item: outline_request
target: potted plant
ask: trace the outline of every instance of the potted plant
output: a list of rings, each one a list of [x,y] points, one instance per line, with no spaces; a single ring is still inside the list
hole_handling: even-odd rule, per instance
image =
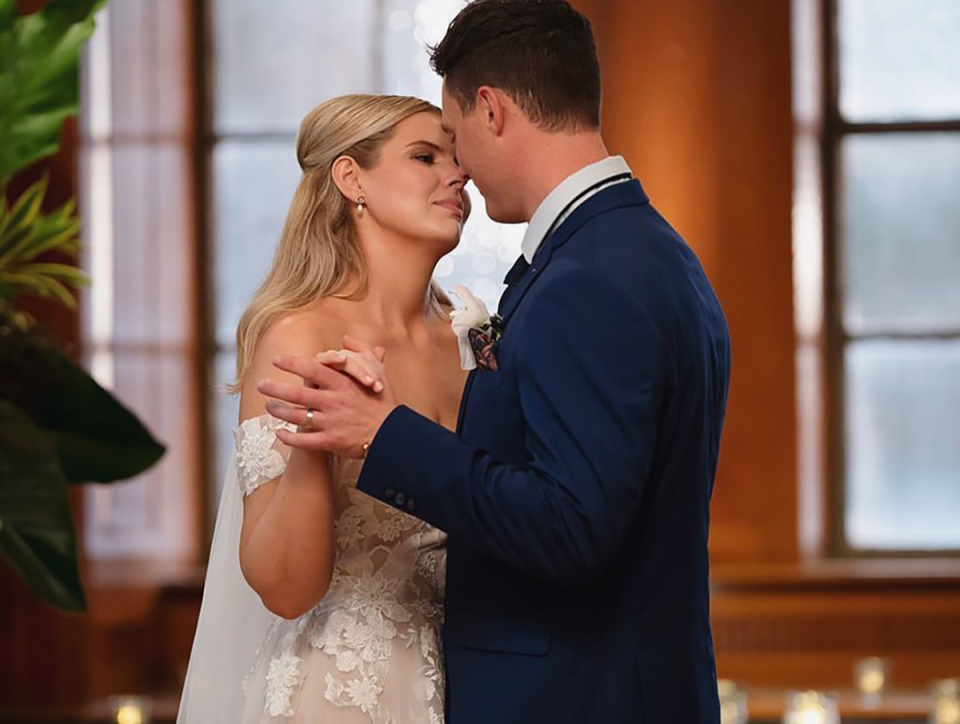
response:
[[[0,554],[42,600],[62,610],[84,611],[85,599],[78,568],[76,534],[68,493],[70,486],[85,483],[107,484],[132,477],[152,467],[165,451],[135,416],[65,353],[62,345],[17,305],[26,294],[50,297],[73,309],[76,303],[70,289],[89,282],[74,264],[49,259],[77,259],[79,221],[72,201],[49,213],[42,211],[48,183],[42,179],[8,202],[7,191],[11,177],[59,149],[62,120],[79,112],[79,52],[94,30],[94,16],[107,0],[50,0],[39,12],[22,16],[12,0],[0,0]]]

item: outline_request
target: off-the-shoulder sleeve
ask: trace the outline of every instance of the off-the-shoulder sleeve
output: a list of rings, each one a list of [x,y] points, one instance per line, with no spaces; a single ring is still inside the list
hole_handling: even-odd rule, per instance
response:
[[[289,448],[279,441],[276,435],[277,430],[284,429],[295,432],[297,426],[267,414],[245,420],[235,429],[237,476],[243,495],[248,495],[262,485],[280,476],[284,472],[289,454]]]

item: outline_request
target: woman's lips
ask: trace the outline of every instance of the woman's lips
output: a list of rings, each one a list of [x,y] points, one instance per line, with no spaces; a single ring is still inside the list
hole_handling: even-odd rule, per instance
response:
[[[464,217],[464,210],[463,205],[461,202],[453,200],[448,200],[442,201],[435,202],[437,205],[447,209],[453,213],[461,219]]]

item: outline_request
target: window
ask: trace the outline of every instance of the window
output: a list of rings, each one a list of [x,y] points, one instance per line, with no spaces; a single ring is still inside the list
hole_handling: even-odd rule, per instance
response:
[[[826,327],[831,407],[828,414],[830,467],[836,489],[835,542],[839,552],[859,555],[960,550],[960,254],[960,42],[960,5],[953,0],[831,0],[827,5],[827,84],[824,132]]]
[[[82,295],[81,337],[88,366],[96,379],[131,407],[168,449],[161,463],[136,480],[116,486],[89,486],[86,490],[84,541],[88,556],[94,559],[137,558],[182,561],[196,558],[199,548],[200,496],[196,487],[200,468],[200,412],[197,364],[196,271],[193,176],[193,125],[191,105],[190,26],[184,3],[146,0],[117,0],[97,16],[98,28],[86,49],[83,72],[83,105],[80,123],[80,198],[85,249],[83,263],[94,282]]]

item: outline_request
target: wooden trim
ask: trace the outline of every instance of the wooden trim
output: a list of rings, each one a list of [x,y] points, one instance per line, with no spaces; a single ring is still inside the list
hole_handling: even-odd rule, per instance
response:
[[[916,333],[891,331],[885,332],[852,333],[848,331],[844,333],[844,342],[879,340],[910,341],[924,340],[933,341],[944,341],[960,339],[960,330],[956,331],[939,331],[917,332]]]
[[[211,147],[221,142],[228,141],[241,141],[245,143],[286,144],[294,145],[297,137],[297,133],[280,131],[275,132],[259,131],[217,133],[212,124],[212,116],[209,116],[208,122],[201,136],[203,143]],[[207,57],[204,62],[210,61]]]
[[[844,351],[842,341],[842,269],[839,245],[839,205],[838,140],[836,129],[840,119],[838,115],[839,83],[837,19],[838,0],[823,0],[822,33],[823,68],[825,73],[823,104],[824,119],[821,149],[822,153],[824,300],[824,333],[825,337],[824,362],[824,403],[827,414],[822,417],[825,428],[826,475],[823,483],[827,488],[825,497],[828,517],[827,555],[846,555],[844,530],[845,492],[845,458]]]
[[[934,590],[951,590],[960,592],[960,558],[930,558],[916,559],[887,557],[872,559],[835,559],[783,565],[748,565],[740,564],[712,567],[711,588],[715,594],[774,591],[851,591],[900,590],[911,591]]]
[[[859,122],[851,122],[839,119],[837,129],[839,133],[844,135],[865,133],[872,134],[899,133],[921,133],[951,131],[960,131],[960,119],[956,120],[953,119],[934,121],[874,122],[865,123]]]
[[[199,502],[200,557],[205,560],[213,532],[213,519],[217,506],[210,483],[215,466],[211,458],[215,437],[215,407],[211,398],[211,385],[214,378],[211,368],[216,353],[211,348],[216,326],[213,294],[214,284],[212,264],[210,210],[212,206],[211,175],[212,75],[209,49],[212,45],[209,0],[183,0],[192,22],[191,44],[192,56],[192,146],[194,197],[197,201],[192,221],[195,232],[195,260],[197,272],[194,276],[195,300],[195,320],[199,342],[194,362],[197,382],[196,413],[203,441],[201,458],[198,464],[199,488],[196,492]]]

